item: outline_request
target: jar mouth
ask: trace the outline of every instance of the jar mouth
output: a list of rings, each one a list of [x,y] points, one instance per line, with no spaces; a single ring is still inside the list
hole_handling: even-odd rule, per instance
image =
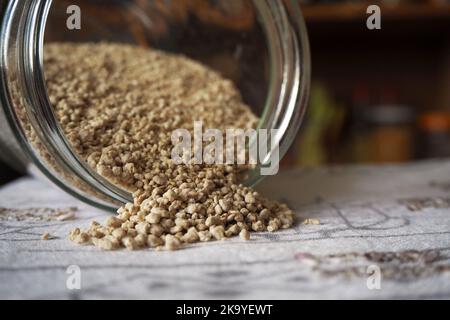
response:
[[[8,93],[2,97],[2,102],[11,125],[19,142],[34,164],[50,179],[61,188],[85,202],[104,209],[115,210],[118,204],[132,202],[131,193],[115,185],[97,173],[73,150],[55,116],[48,96],[44,76],[43,53],[46,24],[51,4],[48,0],[18,1],[8,6],[2,28],[2,36],[1,53],[2,77],[3,92]],[[262,179],[261,168],[275,161],[274,154],[278,153],[280,159],[285,155],[298,130],[305,111],[308,97],[310,76],[309,46],[305,26],[297,3],[293,0],[287,9],[283,3],[269,0],[254,0],[253,4],[265,35],[269,57],[269,85],[263,112],[258,125],[258,132],[262,129],[277,129],[276,133],[269,132],[268,138],[276,143],[269,144],[274,148],[251,171],[245,184],[253,186]],[[94,197],[67,182],[54,172],[28,142],[29,138],[23,128],[16,125],[20,122],[11,92],[16,90],[22,93],[24,110],[40,142],[53,156],[66,175],[83,182],[91,189],[95,189],[99,196]],[[12,32],[14,27],[18,27],[16,32]]]

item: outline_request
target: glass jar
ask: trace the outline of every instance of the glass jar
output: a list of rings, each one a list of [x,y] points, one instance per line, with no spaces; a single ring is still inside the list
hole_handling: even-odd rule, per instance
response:
[[[310,78],[310,61],[307,33],[298,3],[294,0],[277,1],[269,0],[131,0],[116,1],[107,0],[74,0],[68,1],[32,0],[0,1],[0,10],[2,18],[0,52],[1,76],[0,107],[0,158],[18,169],[41,173],[67,192],[84,201],[101,208],[114,209],[120,204],[132,200],[131,194],[106,180],[89,167],[72,149],[55,117],[47,94],[45,81],[44,48],[45,43],[54,41],[75,42],[95,42],[102,41],[128,43],[185,55],[213,68],[232,80],[240,90],[244,100],[260,118],[259,128],[278,129],[275,138],[278,144],[280,158],[284,155],[292,142],[300,126],[307,102]],[[253,185],[261,179],[258,168],[270,162],[271,152],[252,172],[246,184]],[[70,25],[68,19],[78,12],[80,25]]]

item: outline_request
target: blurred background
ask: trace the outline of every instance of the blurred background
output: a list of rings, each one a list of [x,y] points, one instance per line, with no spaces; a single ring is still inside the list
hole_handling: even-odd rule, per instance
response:
[[[296,140],[282,163],[282,168],[349,163],[399,163],[422,159],[450,157],[450,1],[442,0],[340,1],[323,0],[300,1],[310,37],[313,76],[310,104],[305,120]],[[254,17],[240,1],[230,0],[226,9],[233,11],[234,21],[219,13],[196,7],[196,17],[229,28],[231,38],[234,33],[248,29],[254,22]],[[242,80],[232,58],[225,55],[215,56],[208,56],[208,64],[221,71],[245,89],[246,78]],[[174,1],[158,0],[162,13],[168,6],[173,19],[186,19],[186,12],[181,4],[191,2],[205,4],[209,1],[181,0]],[[372,3],[381,7],[381,30],[368,30],[366,26],[367,8]],[[0,162],[0,185],[21,175]],[[145,43],[145,37],[138,27],[129,30],[138,43]],[[189,40],[193,49],[191,57],[196,58],[195,43],[187,34],[179,35]],[[106,9],[104,17],[112,22],[119,18]],[[156,25],[155,31],[167,32],[164,25]],[[226,46],[226,38],[214,40]],[[251,71],[255,81],[261,77]],[[259,104],[257,96],[256,92],[254,104]],[[58,34],[51,35],[58,41]],[[91,0],[97,4],[103,0]],[[107,1],[111,11],[111,2]],[[134,0],[138,3],[146,1]]]

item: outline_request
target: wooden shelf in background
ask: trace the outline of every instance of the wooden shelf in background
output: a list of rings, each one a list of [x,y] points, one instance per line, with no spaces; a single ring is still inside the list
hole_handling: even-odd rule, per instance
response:
[[[366,3],[349,3],[345,4],[324,4],[302,5],[302,12],[307,22],[347,21],[360,19],[364,19],[368,16],[366,12],[367,8],[370,4]],[[382,19],[397,20],[404,19],[427,18],[449,18],[450,22],[450,4],[435,5],[431,4],[407,4],[393,5],[391,6],[379,4],[381,11]]]

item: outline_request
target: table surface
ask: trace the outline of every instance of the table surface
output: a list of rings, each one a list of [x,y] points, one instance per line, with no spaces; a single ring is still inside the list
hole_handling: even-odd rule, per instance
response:
[[[76,246],[67,239],[68,231],[76,226],[87,226],[92,218],[102,222],[109,214],[95,209],[72,198],[46,182],[30,178],[21,179],[0,189],[0,241],[0,298],[114,299],[119,298],[153,299],[270,299],[355,298],[360,299],[383,298],[450,298],[450,161],[433,161],[396,166],[351,166],[305,169],[284,172],[267,179],[257,188],[266,195],[287,202],[295,211],[299,221],[294,228],[274,233],[254,233],[248,243],[237,239],[196,244],[174,252],[147,250],[104,252],[93,247]],[[77,206],[76,218],[63,221],[41,221],[30,215],[20,219],[32,208],[65,208]],[[320,219],[320,225],[301,225],[304,218]],[[53,239],[46,241],[40,239],[44,232],[49,232]],[[80,289],[74,288],[74,275],[79,276]]]

